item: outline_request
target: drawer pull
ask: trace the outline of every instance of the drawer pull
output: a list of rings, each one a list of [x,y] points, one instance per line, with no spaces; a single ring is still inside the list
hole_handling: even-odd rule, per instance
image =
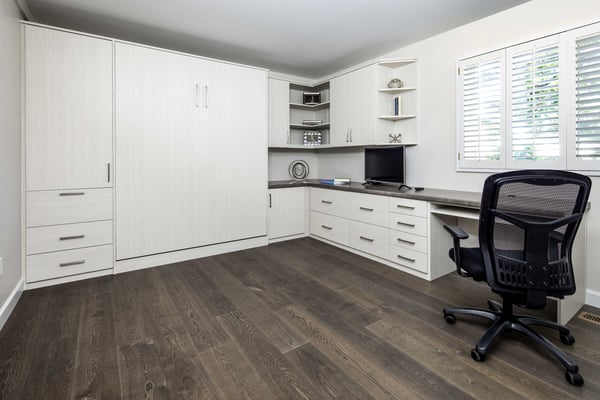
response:
[[[59,240],[62,241],[67,240],[82,239],[86,236],[84,235],[75,235],[73,236],[68,236],[60,237]]]
[[[63,192],[58,194],[60,195],[58,196],[80,196],[85,194],[85,192]]]
[[[333,203],[332,201],[322,200],[321,199],[321,203],[327,204],[331,204]]]
[[[397,255],[397,258],[413,263],[417,260],[410,258],[399,255]]]
[[[414,241],[404,240],[406,239],[397,238],[397,241],[405,243],[412,245],[415,245],[415,242]]]
[[[360,236],[360,239],[370,242],[374,242],[374,239],[362,236]]]
[[[328,230],[332,230],[333,228],[329,226],[323,225],[321,225],[321,227]]]
[[[71,262],[61,263],[60,262],[59,267],[66,267],[71,266],[80,265],[85,263],[85,260],[81,260],[79,261],[75,261]]]
[[[413,206],[407,206],[398,204],[397,207],[397,208],[401,208],[413,210],[416,208]]]
[[[411,227],[415,227],[415,224],[413,224],[397,221],[397,224],[400,225]]]
[[[362,210],[371,212],[375,210],[373,208],[369,208],[360,206],[359,209]]]

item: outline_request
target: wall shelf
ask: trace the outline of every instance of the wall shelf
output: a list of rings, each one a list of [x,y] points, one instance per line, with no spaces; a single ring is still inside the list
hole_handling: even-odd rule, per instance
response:
[[[416,90],[416,88],[412,87],[404,87],[400,88],[382,88],[378,90],[379,92],[389,94],[395,94],[407,92]]]
[[[378,118],[383,120],[392,121],[396,121],[409,119],[416,118],[416,115],[386,115],[384,116],[379,116]]]

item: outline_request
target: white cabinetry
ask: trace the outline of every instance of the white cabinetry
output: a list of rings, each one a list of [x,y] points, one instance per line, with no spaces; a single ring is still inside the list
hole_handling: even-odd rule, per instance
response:
[[[266,236],[267,152],[267,71],[129,44],[115,43],[116,153],[117,172],[116,193],[116,214],[117,260],[125,259],[262,236]]]
[[[285,147],[291,144],[290,127],[290,111],[289,106],[290,86],[289,82],[277,79],[268,79],[269,89],[268,96],[269,106],[269,147]]]
[[[113,252],[112,125],[112,41],[48,28],[24,24],[24,121],[25,163],[26,279],[28,284],[42,285],[62,277],[84,277],[102,270],[110,272],[113,266]]]
[[[288,188],[270,189],[269,194],[268,227],[268,236],[270,240],[295,237],[306,234],[307,216],[306,194],[307,190],[305,187]]]

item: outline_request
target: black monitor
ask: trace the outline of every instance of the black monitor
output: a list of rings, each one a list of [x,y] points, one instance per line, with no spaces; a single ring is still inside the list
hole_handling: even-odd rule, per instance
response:
[[[405,184],[405,150],[404,146],[395,146],[390,147],[365,148],[365,180],[369,183],[382,183]]]

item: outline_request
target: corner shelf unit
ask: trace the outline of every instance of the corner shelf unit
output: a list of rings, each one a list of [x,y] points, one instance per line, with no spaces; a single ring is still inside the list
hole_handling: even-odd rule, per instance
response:
[[[290,83],[289,90],[289,128],[287,142],[287,147],[292,148],[298,148],[313,149],[325,147],[330,144],[330,87],[328,81],[314,87]],[[304,92],[316,93],[320,93],[320,104],[303,104]],[[313,138],[320,135],[320,144],[315,143],[311,144],[305,144],[304,141],[305,132],[318,132]],[[302,121],[322,121],[316,124],[306,124]]]

